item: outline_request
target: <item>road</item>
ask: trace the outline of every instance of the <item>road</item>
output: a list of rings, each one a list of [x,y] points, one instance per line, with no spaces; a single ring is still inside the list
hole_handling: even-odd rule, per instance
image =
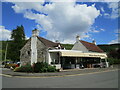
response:
[[[108,71],[110,72],[95,73],[91,74],[79,75],[70,76],[60,77],[49,77],[43,78],[37,77],[38,78],[33,77],[35,78],[27,77],[12,77],[2,76],[2,84],[3,88],[118,88],[118,71]]]

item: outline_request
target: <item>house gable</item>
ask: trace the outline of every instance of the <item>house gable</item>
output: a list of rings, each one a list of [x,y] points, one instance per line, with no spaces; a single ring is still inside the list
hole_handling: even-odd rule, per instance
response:
[[[61,46],[60,43],[56,43],[46,39],[41,37],[38,37],[38,39],[48,48],[55,49],[57,49],[55,48],[60,46],[60,48],[65,48]],[[58,49],[59,49],[59,48],[58,47]]]
[[[23,65],[27,63],[30,63],[31,62],[30,58],[31,60],[31,39],[29,39],[22,49],[20,51],[20,59],[21,65]]]
[[[72,50],[77,50],[85,52],[88,52],[88,49],[80,42],[75,42],[74,46],[73,46]]]
[[[96,52],[103,53],[103,50],[102,50],[96,45],[92,43],[87,42],[82,40],[80,40],[76,42],[73,47],[72,50],[79,50],[85,52]]]
[[[38,62],[42,62],[46,60],[46,56],[45,58],[47,52],[47,48],[43,42],[39,39],[37,39],[37,60]]]
[[[102,51],[98,46],[93,43],[85,42],[87,41],[80,40],[81,43],[87,48],[89,52],[96,52],[103,53],[103,49]]]

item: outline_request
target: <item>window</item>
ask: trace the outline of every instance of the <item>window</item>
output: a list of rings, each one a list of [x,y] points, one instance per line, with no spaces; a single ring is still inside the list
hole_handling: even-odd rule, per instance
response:
[[[29,54],[27,55],[30,55],[30,51],[26,52]]]
[[[101,62],[105,62],[105,59],[101,59]]]
[[[21,56],[24,56],[24,54],[23,52]]]

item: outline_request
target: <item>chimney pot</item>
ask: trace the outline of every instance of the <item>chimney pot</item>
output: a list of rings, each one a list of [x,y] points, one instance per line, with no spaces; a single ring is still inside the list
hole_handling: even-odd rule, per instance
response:
[[[80,36],[78,34],[76,37],[76,42],[79,42],[80,38]]]
[[[94,40],[91,42],[96,45],[96,41]]]
[[[39,30],[35,29],[33,30],[32,31],[32,36],[39,36]]]

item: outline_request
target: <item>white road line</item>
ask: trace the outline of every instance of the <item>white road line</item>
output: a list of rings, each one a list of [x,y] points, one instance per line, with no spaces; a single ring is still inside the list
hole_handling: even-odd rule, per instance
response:
[[[0,76],[11,77],[13,77],[11,75],[3,74],[0,73]]]

